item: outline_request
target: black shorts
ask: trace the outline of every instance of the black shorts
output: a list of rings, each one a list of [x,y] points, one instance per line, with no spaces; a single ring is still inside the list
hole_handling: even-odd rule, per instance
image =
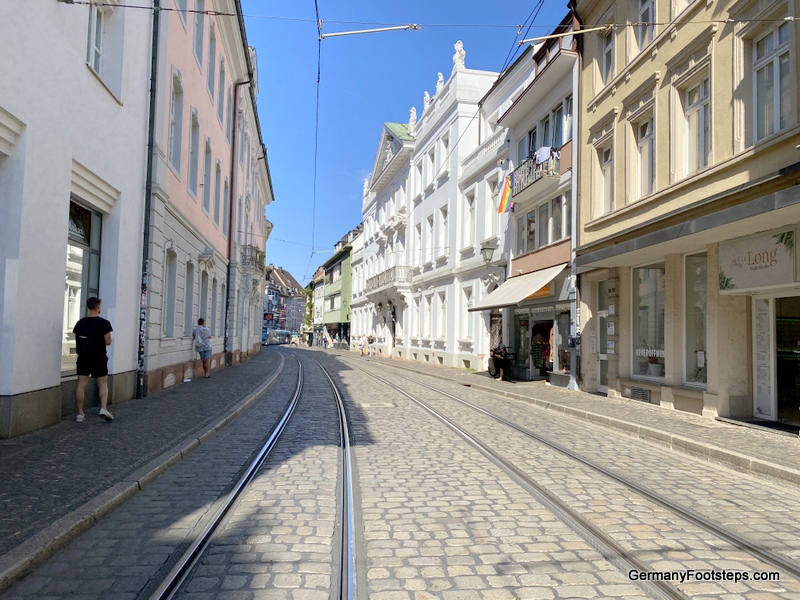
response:
[[[108,375],[107,357],[83,357],[79,355],[77,362],[77,375],[82,376],[91,376],[95,378],[104,377]]]

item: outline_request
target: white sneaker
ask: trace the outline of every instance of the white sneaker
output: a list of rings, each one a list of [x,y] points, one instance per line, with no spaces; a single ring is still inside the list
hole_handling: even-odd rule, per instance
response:
[[[107,410],[105,409],[101,409],[99,413],[100,417],[109,422],[113,421],[114,419],[113,415]]]
[[[85,415],[83,414],[78,414],[76,417],[76,422],[81,423],[85,421]]]

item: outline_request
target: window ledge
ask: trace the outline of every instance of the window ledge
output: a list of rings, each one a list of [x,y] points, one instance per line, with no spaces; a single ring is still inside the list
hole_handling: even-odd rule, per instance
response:
[[[435,181],[433,180],[424,188],[423,192],[427,193],[433,190]]]
[[[459,251],[459,253],[463,255],[463,254],[474,253],[475,249],[475,245],[474,244],[462,247]]]
[[[420,192],[413,197],[412,202],[415,204],[419,203],[421,201],[422,197],[422,192]]]
[[[470,345],[474,345],[474,339],[470,338],[460,338],[457,340],[460,345],[465,345],[463,346]]]
[[[440,181],[445,179],[450,176],[450,171],[449,169],[445,169],[444,171],[437,175],[436,179]]]
[[[93,68],[91,64],[87,62],[86,65],[89,70],[106,90],[114,99],[120,106],[123,106],[123,102],[115,92],[108,86],[101,75]]]

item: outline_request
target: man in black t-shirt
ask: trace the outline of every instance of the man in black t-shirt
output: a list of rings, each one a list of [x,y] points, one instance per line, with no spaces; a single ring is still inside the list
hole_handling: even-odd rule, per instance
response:
[[[97,381],[98,391],[101,406],[100,417],[107,421],[113,421],[114,417],[107,409],[108,395],[107,377],[108,373],[106,347],[111,344],[111,335],[112,327],[109,321],[99,316],[102,308],[102,302],[99,298],[91,297],[87,301],[88,316],[81,319],[77,322],[73,330],[76,341],[78,382],[76,392],[76,422],[82,422],[86,419],[83,410],[85,394],[89,376],[95,377]]]

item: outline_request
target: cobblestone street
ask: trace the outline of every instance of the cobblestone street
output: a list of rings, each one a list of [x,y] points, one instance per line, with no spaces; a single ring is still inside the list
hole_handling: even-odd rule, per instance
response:
[[[583,459],[713,523],[798,569],[800,491],[791,483],[742,472],[584,418],[536,406],[539,389],[551,402],[585,402],[589,395],[543,387],[514,388],[516,397],[531,393],[529,401],[491,393],[500,382],[463,386],[464,372],[363,358],[347,353],[280,348],[251,363],[252,383],[274,379],[268,390],[219,426],[181,460],[155,469],[132,497],[109,512],[97,509],[97,522],[37,567],[22,569],[0,597],[11,600],[31,598],[131,599],[149,597],[207,522],[258,446],[277,424],[295,389],[302,362],[304,381],[297,408],[271,454],[179,589],[176,597],[194,600],[237,599],[323,600],[335,597],[339,570],[341,465],[335,405],[331,389],[315,359],[330,373],[345,401],[354,451],[356,534],[356,596],[378,600],[473,600],[660,597],[664,594],[654,583],[637,581],[626,566],[629,559],[645,573],[745,573],[750,581],[691,580],[671,586],[680,597],[735,598],[800,598],[798,578],[619,482],[526,435],[526,431],[563,446]],[[413,400],[426,404],[501,457],[495,460]],[[718,441],[727,436],[733,444],[744,429],[720,423],[715,429]],[[669,415],[632,402],[627,418]],[[234,392],[235,370],[220,371],[214,385]],[[777,435],[763,442],[792,449],[797,440]],[[543,491],[532,489],[504,464],[512,464]],[[779,572],[778,581],[753,581],[756,572]],[[121,420],[103,431],[103,440],[123,431]],[[548,493],[559,499],[565,509],[554,509]],[[491,418],[491,413],[520,428],[514,429]],[[596,410],[615,406],[599,398]],[[487,412],[482,413],[457,402],[457,398]],[[242,379],[237,394],[248,395]],[[29,446],[27,459],[35,459],[34,446]],[[2,556],[13,556],[25,543]],[[198,425],[208,418],[197,412]],[[584,519],[590,530],[576,526]]]

